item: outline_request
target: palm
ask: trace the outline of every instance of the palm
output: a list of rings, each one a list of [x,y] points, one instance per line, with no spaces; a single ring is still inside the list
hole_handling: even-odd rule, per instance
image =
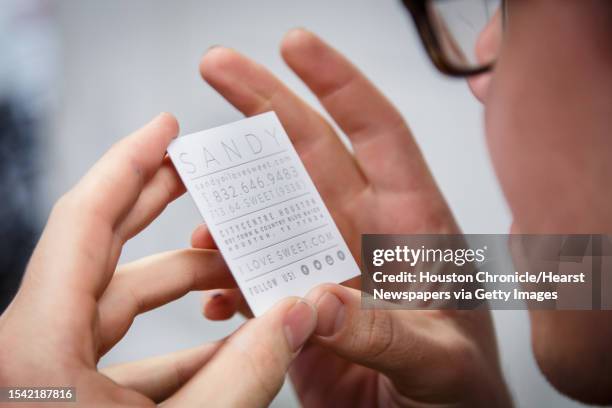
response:
[[[450,212],[420,157],[416,158],[423,167],[422,172],[423,178],[415,188],[380,189],[375,185],[364,179],[360,170],[350,155],[334,134],[334,138],[328,138],[325,143],[319,143],[312,148],[299,153],[309,173],[355,257],[359,262],[361,233],[448,233],[457,232],[457,228]],[[399,130],[398,140],[403,140],[405,144],[411,143],[411,136],[408,127]],[[372,159],[380,162],[380,167],[385,166],[386,154]],[[328,169],[320,163],[334,163],[334,169]],[[394,171],[388,177],[403,177]],[[371,165],[377,168],[378,162]]]

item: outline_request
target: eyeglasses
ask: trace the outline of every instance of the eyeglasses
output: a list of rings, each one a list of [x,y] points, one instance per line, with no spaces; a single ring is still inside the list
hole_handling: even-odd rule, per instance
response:
[[[411,14],[421,39],[431,60],[440,71],[451,76],[469,76],[485,72],[491,69],[497,58],[505,22],[506,0],[402,0],[403,4]]]

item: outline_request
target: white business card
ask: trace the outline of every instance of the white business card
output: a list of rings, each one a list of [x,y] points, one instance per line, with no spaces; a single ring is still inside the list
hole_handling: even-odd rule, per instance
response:
[[[289,296],[303,296],[316,285],[327,282],[340,283],[358,275],[360,271],[339,231],[275,113],[269,112],[226,125],[180,137],[169,146],[168,152],[179,174],[196,204],[242,292],[257,317],[282,298]]]

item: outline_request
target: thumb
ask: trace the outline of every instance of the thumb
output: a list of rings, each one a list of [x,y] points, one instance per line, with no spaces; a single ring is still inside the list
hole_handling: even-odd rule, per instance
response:
[[[361,291],[337,285],[325,284],[314,289],[306,296],[315,306],[318,314],[317,323],[312,342],[350,361],[376,370],[386,375],[398,393],[393,398],[398,404],[426,406],[464,406],[507,406],[507,396],[497,361],[494,334],[488,310],[459,311],[451,310],[413,310],[361,308]],[[476,394],[486,401],[496,401],[487,405],[475,400]]]
[[[351,361],[377,370],[394,377],[399,374],[405,373],[407,369],[417,372],[429,372],[433,369],[439,369],[438,373],[447,372],[444,368],[449,363],[445,359],[453,345],[461,344],[455,332],[446,328],[444,322],[433,318],[429,311],[419,311],[363,308],[361,304],[361,291],[335,284],[324,284],[313,289],[306,297],[315,305],[318,315],[317,326],[312,340],[342,357]]]
[[[231,406],[252,407],[267,406],[277,394],[283,384],[287,370],[296,355],[313,332],[316,326],[316,312],[313,306],[305,300],[294,298],[289,298],[282,301],[263,315],[249,321],[236,332],[231,335],[209,363],[196,374],[191,380],[165,403],[169,406],[198,406],[205,404],[212,406]]]

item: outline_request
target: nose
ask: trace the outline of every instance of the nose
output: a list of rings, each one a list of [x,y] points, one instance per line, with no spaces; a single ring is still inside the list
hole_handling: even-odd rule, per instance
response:
[[[497,59],[501,45],[502,35],[502,25],[501,10],[498,9],[478,37],[475,47],[475,54],[479,63],[484,65],[489,64]],[[473,94],[481,103],[485,102],[486,96],[491,78],[491,71],[486,73],[468,78],[468,84]]]

